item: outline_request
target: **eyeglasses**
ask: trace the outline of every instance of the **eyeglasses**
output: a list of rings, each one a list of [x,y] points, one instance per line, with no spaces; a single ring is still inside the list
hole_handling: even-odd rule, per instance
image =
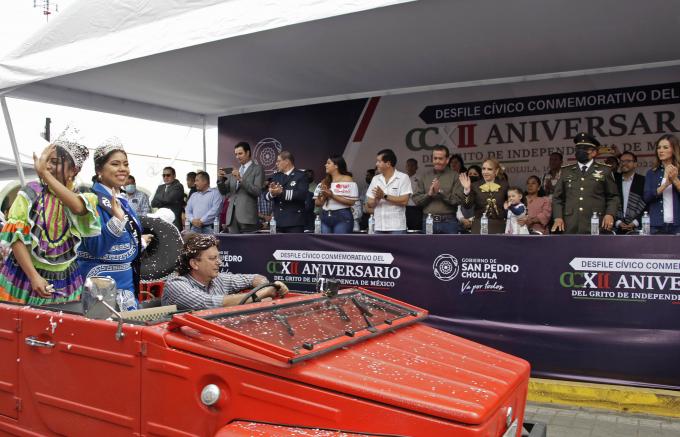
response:
[[[626,159],[628,160],[621,160],[620,163],[631,163],[635,162],[635,161],[631,159]]]
[[[172,175],[173,174],[168,174],[170,173],[166,174],[165,173],[161,175],[164,177],[171,177]]]

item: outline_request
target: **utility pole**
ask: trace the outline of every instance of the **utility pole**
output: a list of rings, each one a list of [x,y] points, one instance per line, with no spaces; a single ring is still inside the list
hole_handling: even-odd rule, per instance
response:
[[[58,8],[58,4],[54,3],[54,1],[51,5],[50,0],[33,0],[33,7],[42,9],[42,14],[46,17],[46,21],[49,21],[49,17],[52,13],[52,6],[55,12],[59,12]]]
[[[45,127],[43,135],[42,135],[44,139],[48,142],[52,141],[51,140],[51,133],[50,128],[51,122],[51,118],[47,117],[45,119]]]

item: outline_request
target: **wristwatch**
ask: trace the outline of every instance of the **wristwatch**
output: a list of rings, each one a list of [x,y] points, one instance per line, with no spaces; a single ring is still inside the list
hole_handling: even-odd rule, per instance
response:
[[[383,199],[387,200],[388,196],[388,194],[384,194],[383,197]]]

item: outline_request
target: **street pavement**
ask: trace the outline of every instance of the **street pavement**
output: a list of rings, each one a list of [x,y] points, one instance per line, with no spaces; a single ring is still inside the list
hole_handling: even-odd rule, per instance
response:
[[[541,404],[529,402],[526,407],[525,416],[525,422],[542,422],[547,424],[547,437],[680,437],[680,419],[646,415],[632,414],[587,408],[580,408],[550,404]]]

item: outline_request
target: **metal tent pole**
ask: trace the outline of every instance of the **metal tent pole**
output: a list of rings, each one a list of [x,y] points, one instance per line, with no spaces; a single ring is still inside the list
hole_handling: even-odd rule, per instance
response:
[[[206,147],[207,149],[206,140],[206,117],[204,114],[202,118],[203,120],[202,132],[203,148],[203,168],[207,173],[207,152]]]
[[[19,179],[21,186],[25,186],[25,178],[23,168],[18,149],[12,123],[5,96],[3,94],[0,98],[0,102],[2,109],[9,137],[12,147],[18,171]]]

